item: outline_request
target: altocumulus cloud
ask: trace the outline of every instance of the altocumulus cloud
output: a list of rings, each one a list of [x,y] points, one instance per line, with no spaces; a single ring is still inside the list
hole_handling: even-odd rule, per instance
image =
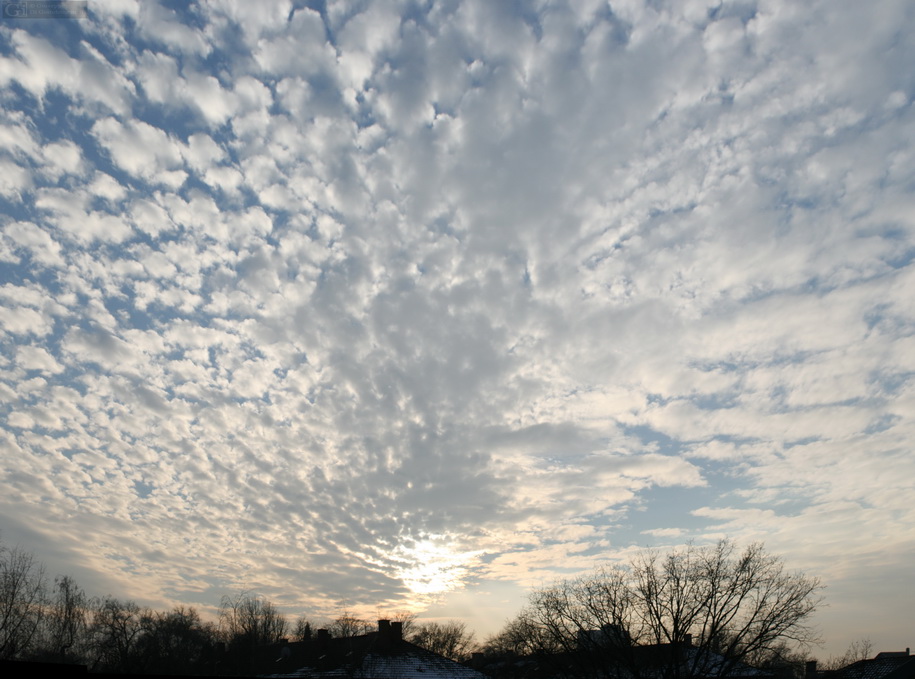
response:
[[[83,21],[5,21],[0,28],[0,263],[2,513],[10,536],[26,536],[59,567],[146,602],[213,605],[223,593],[252,586],[292,611],[330,616],[343,601],[361,610],[439,607],[455,592],[526,586],[627,554],[635,546],[717,538],[766,539],[771,550],[820,575],[844,597],[822,623],[843,644],[847,620],[880,596],[887,616],[862,632],[901,646],[892,629],[913,602],[890,592],[906,585],[915,545],[913,426],[915,244],[912,218],[915,19],[911,2],[685,1],[256,3],[222,0],[176,9],[173,2],[92,2]]]

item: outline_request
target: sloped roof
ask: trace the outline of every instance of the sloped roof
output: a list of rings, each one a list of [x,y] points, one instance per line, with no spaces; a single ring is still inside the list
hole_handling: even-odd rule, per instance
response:
[[[260,676],[271,677],[301,677],[317,679],[488,679],[485,675],[473,669],[400,639],[384,639],[377,632],[350,638],[328,640],[323,646],[313,641],[288,644],[278,649],[270,666],[262,664]]]
[[[362,657],[361,662],[354,666],[322,669],[318,666],[304,666],[291,673],[269,676],[282,677],[311,677],[318,679],[352,678],[357,679],[486,679],[484,674],[426,650],[404,642],[403,647],[384,653],[369,653]]]
[[[554,679],[558,677],[586,676],[625,679],[662,679],[673,676],[682,677],[725,679],[772,679],[773,675],[770,671],[759,669],[741,662],[729,662],[720,654],[708,652],[684,643],[653,644],[613,647],[592,646],[576,650],[530,656],[518,656],[510,654],[484,660],[484,668],[496,675],[502,674],[529,679]]]
[[[834,672],[842,679],[915,679],[915,656],[899,654],[900,655],[880,654],[875,658],[858,661]]]

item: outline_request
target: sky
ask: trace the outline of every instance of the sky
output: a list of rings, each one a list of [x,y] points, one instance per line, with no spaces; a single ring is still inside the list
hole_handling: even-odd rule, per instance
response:
[[[212,1],[89,0],[86,19],[2,19],[0,37],[0,534],[95,594],[111,593],[161,608],[184,603],[212,612],[222,596],[249,589],[311,620],[409,610],[429,619],[461,618],[483,638],[518,612],[529,589],[628,558],[639,548],[754,540],[828,586],[815,622],[825,641],[821,658],[868,637],[879,651],[910,647],[915,594],[915,261],[915,5],[908,0],[607,0]]]

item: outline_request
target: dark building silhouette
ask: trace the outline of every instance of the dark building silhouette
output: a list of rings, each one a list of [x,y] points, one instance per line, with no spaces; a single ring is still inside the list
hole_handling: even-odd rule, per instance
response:
[[[906,647],[905,651],[885,652],[878,653],[874,658],[857,661],[837,670],[825,671],[817,671],[815,662],[807,664],[807,679],[915,679],[915,656],[910,655],[910,649]]]
[[[487,679],[485,674],[403,640],[402,623],[379,619],[377,632],[351,637],[332,639],[326,630],[318,630],[318,634],[310,640],[279,644],[264,648],[257,661],[255,674],[261,676],[329,679]]]

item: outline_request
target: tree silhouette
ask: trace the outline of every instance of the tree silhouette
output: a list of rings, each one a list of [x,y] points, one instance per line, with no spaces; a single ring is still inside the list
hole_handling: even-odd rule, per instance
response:
[[[71,576],[64,576],[56,578],[44,620],[44,647],[49,656],[59,662],[73,661],[79,655],[73,652],[85,640],[89,607],[89,601],[86,595]]]
[[[41,564],[36,562],[32,554],[16,548],[7,548],[0,542],[0,660],[14,659],[25,653],[30,647],[42,621],[46,596],[44,570]]]
[[[578,676],[683,679],[732,675],[746,660],[789,643],[806,644],[815,641],[815,633],[805,624],[820,602],[820,580],[786,570],[780,558],[767,554],[761,544],[752,544],[739,554],[734,544],[724,539],[710,548],[691,545],[663,556],[655,551],[643,551],[626,566],[605,567],[590,575],[539,589],[530,594],[530,604],[512,624],[514,636],[523,631],[528,637],[522,642],[515,637],[513,643],[555,656],[558,650],[574,660]]]
[[[242,645],[253,647],[275,643],[285,636],[287,629],[287,621],[272,602],[249,592],[243,592],[234,597],[223,597],[220,610],[220,628],[229,644]]]
[[[465,623],[455,620],[450,620],[443,623],[433,622],[423,623],[416,625],[410,637],[411,642],[428,650],[455,661],[463,661],[469,657],[474,645],[474,635],[472,631],[468,631]]]
[[[90,641],[93,652],[92,669],[109,672],[132,673],[141,669],[141,660],[138,650],[138,643],[143,630],[144,617],[149,614],[133,601],[119,599],[109,596],[98,601],[94,607],[90,629]]]
[[[216,632],[212,625],[201,621],[196,609],[179,606],[167,612],[149,611],[143,620],[144,633],[139,642],[139,652],[142,658],[144,671],[148,673],[168,675],[197,673],[202,669],[206,660],[212,655]]]

